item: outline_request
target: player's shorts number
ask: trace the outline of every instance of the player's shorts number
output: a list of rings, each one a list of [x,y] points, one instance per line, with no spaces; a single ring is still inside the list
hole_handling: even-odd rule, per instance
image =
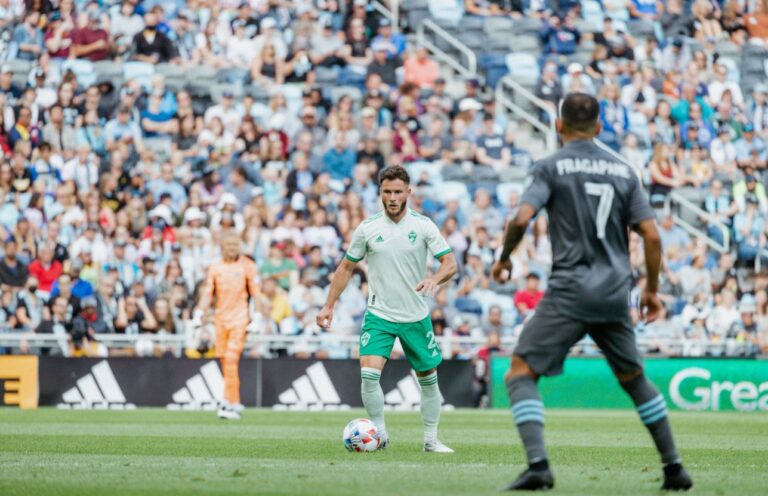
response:
[[[594,195],[599,197],[599,201],[597,209],[596,221],[597,239],[604,239],[605,235],[606,225],[611,211],[612,203],[615,193],[614,187],[610,184],[601,183],[585,182],[585,189],[587,194]]]
[[[436,344],[434,332],[430,330],[426,334],[426,336],[429,340],[428,349],[432,349],[436,347]]]

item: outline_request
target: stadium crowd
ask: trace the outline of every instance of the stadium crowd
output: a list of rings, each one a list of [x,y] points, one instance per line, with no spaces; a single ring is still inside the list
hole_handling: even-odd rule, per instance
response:
[[[359,222],[379,209],[376,175],[386,165],[405,164],[414,176],[411,206],[434,219],[458,257],[461,275],[437,293],[431,315],[436,334],[487,339],[485,346],[456,343],[444,355],[467,359],[500,348],[499,337],[513,337],[542,297],[552,260],[546,215],[538,216],[515,260],[512,282],[499,287],[488,276],[506,219],[515,212],[521,189],[495,187],[512,170],[521,179],[534,161],[525,142],[515,142],[517,126],[496,109],[493,93],[479,77],[457,83],[431,56],[362,0],[142,1],[0,0],[3,61],[0,77],[0,235],[3,241],[0,269],[0,332],[33,331],[58,335],[66,344],[43,352],[85,356],[121,353],[98,342],[102,334],[197,333],[187,355],[209,355],[211,337],[188,323],[207,265],[218,257],[221,234],[234,230],[259,266],[263,296],[253,327],[255,333],[308,336],[324,333],[313,324],[333,271]],[[579,33],[580,1],[464,1],[465,15],[540,19],[541,75],[535,93],[554,106],[567,91],[591,92],[601,100],[602,140],[628,159],[647,186],[652,203],[659,208],[665,255],[662,285],[667,311],[664,321],[644,326],[636,306],[643,281],[642,248],[634,237],[631,248],[637,283],[630,305],[646,350],[669,354],[754,356],[768,349],[768,278],[756,266],[766,266],[768,87],[763,82],[745,93],[734,76],[739,69],[715,49],[727,42],[740,51],[768,45],[768,1],[603,1],[604,27],[596,33]],[[334,327],[320,344],[259,345],[253,354],[347,357],[351,351],[333,338],[356,335],[366,304],[364,262],[336,308]],[[717,221],[727,226],[735,249],[722,255],[675,224],[666,199],[675,190],[705,207],[708,234],[720,244],[725,239]],[[465,177],[469,195],[452,195],[441,186],[446,175]],[[586,66],[569,59],[581,42],[594,45],[593,61]],[[635,38],[624,28],[637,20],[653,25],[646,39]],[[162,347],[143,344],[131,353],[162,354]],[[175,84],[181,74],[193,83]]]

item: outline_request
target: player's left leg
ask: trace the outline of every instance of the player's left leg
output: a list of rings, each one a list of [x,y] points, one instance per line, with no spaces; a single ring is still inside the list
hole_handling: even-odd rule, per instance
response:
[[[686,490],[692,487],[692,480],[683,467],[674,440],[670,423],[668,419],[665,399],[654,385],[645,376],[631,323],[629,321],[615,324],[597,326],[589,332],[595,342],[603,352],[621,386],[633,400],[641,420],[651,434],[664,466],[664,483],[661,489],[670,490]]]
[[[436,368],[442,361],[442,355],[436,342],[430,319],[428,315],[423,321],[410,324],[402,324],[399,329],[398,336],[410,365],[416,373],[420,387],[421,393],[420,411],[422,415],[424,428],[424,452],[450,453],[454,451],[439,441],[437,435],[442,403],[442,396],[439,389],[437,372]]]
[[[225,391],[224,392],[224,399],[226,403],[226,411],[224,416],[221,411],[219,417],[231,419],[239,419],[242,408],[240,394],[239,361],[244,348],[246,336],[246,325],[238,325],[230,330],[226,344],[222,361]]]

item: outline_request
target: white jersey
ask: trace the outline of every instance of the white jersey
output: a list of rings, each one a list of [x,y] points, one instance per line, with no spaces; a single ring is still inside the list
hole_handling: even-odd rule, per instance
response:
[[[358,262],[367,256],[368,270],[368,310],[378,317],[393,322],[417,322],[425,318],[429,312],[427,297],[417,293],[415,287],[425,278],[428,253],[438,259],[451,252],[451,248],[430,219],[408,208],[406,213],[399,223],[393,222],[383,211],[370,217],[361,223],[354,232],[351,244],[345,256],[353,262]]]

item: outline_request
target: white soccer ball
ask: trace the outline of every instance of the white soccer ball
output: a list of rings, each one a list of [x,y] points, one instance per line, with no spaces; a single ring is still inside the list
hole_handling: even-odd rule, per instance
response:
[[[363,452],[371,452],[378,449],[381,441],[378,431],[375,425],[371,420],[363,418],[357,418],[348,423],[343,432],[343,442],[345,447],[348,451]]]

